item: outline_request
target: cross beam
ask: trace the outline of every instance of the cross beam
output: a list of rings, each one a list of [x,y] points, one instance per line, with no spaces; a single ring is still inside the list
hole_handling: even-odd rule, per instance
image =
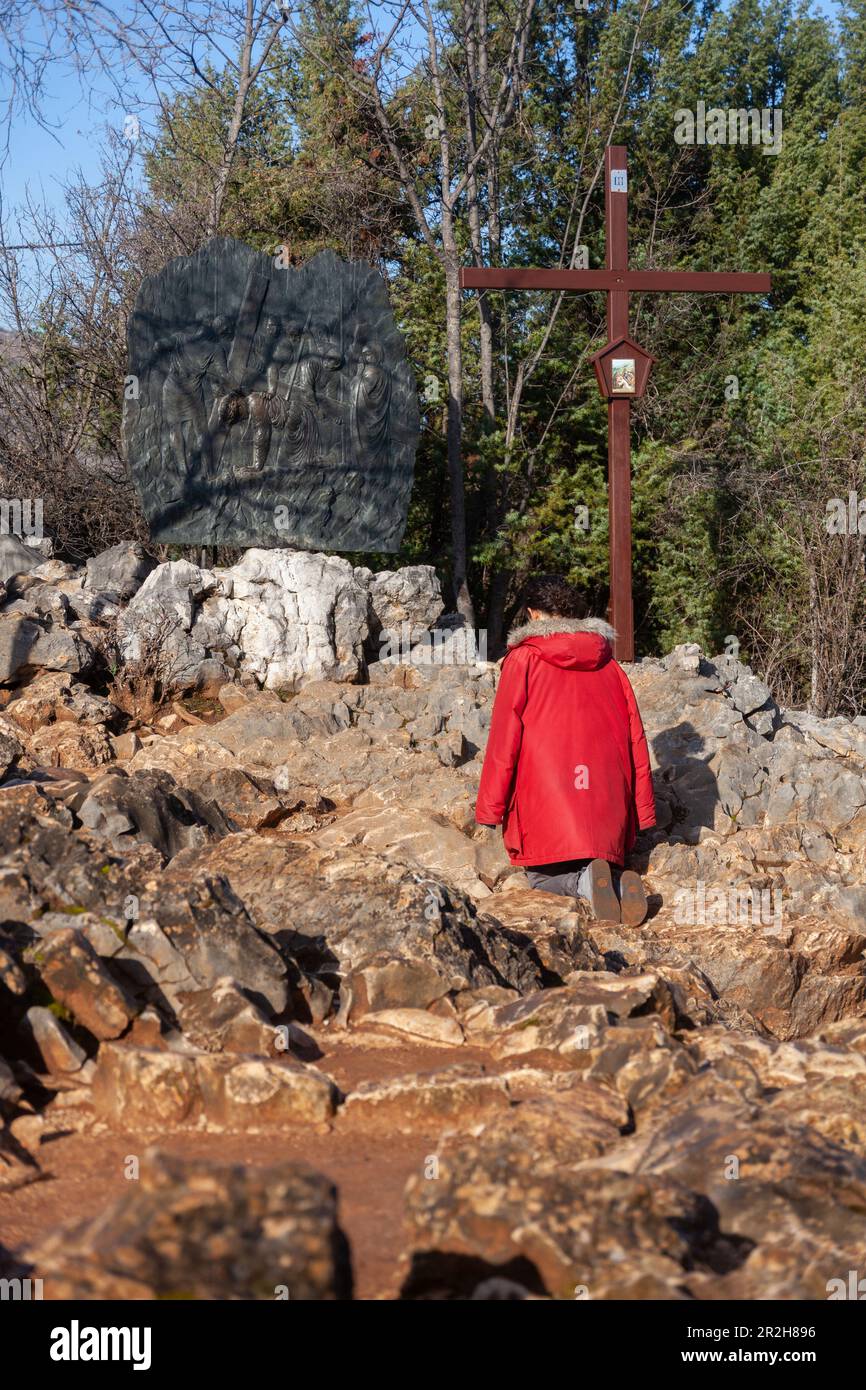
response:
[[[670,291],[716,293],[733,292],[768,292],[771,287],[771,276],[759,273],[634,271],[594,270],[557,270],[506,268],[498,269],[466,267],[461,272],[463,288],[535,289],[540,290],[600,291],[623,290],[633,292]]]
[[[624,146],[610,146],[605,153],[605,197],[606,269],[600,270],[465,267],[461,272],[461,286],[466,289],[558,290],[576,292],[603,291],[607,296],[607,334],[609,343],[629,333],[629,294],[633,292],[747,293],[769,294],[772,285],[770,274],[725,272],[637,270],[628,269],[627,152]],[[608,400],[608,497],[610,532],[610,616],[617,633],[616,657],[625,662],[634,658],[632,579],[630,426],[630,402],[627,397]]]

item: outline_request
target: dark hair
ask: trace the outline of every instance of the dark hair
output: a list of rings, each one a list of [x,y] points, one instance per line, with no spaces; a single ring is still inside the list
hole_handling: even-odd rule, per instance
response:
[[[586,603],[580,592],[560,576],[547,574],[531,576],[525,583],[522,594],[522,604],[525,609],[532,608],[553,616],[581,619],[586,613]]]

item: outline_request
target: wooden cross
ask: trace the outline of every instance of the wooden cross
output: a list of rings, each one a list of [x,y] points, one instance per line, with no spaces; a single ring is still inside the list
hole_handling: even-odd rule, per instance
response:
[[[628,269],[627,152],[623,146],[610,146],[605,151],[605,204],[606,270],[464,268],[461,272],[462,288],[587,291],[606,291],[608,344],[612,344],[629,334],[629,293],[643,291],[768,293],[772,287],[770,274],[662,271],[656,270],[637,271]],[[634,660],[632,576],[630,425],[630,396],[608,394],[608,486],[610,569],[610,619],[617,633],[616,656],[621,662]]]

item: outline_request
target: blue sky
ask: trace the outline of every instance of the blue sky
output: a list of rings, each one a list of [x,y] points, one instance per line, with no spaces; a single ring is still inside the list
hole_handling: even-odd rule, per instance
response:
[[[4,211],[7,216],[25,200],[28,188],[32,197],[60,211],[62,207],[62,185],[72,170],[80,168],[88,180],[99,177],[100,151],[108,127],[122,131],[126,111],[118,107],[107,80],[94,81],[87,92],[82,93],[76,73],[57,67],[51,75],[51,95],[44,104],[45,129],[31,118],[20,118],[14,125],[9,149],[0,169],[0,188],[2,192]],[[834,0],[816,0],[814,11],[835,16],[839,8]]]
[[[0,172],[0,183],[6,208],[22,203],[29,188],[36,199],[57,207],[62,205],[61,189],[71,170],[80,166],[88,178],[98,175],[100,151],[108,125],[122,130],[124,113],[115,108],[107,92],[94,91],[82,98],[75,76],[67,75],[55,82],[55,94],[46,104],[45,115],[48,128],[43,128],[33,119],[20,119],[15,122],[7,155]]]

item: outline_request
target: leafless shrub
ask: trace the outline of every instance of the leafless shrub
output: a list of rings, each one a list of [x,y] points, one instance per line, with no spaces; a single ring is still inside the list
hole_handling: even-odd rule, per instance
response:
[[[119,429],[126,358],[125,321],[137,279],[127,250],[133,213],[129,154],[116,143],[109,149],[101,181],[91,187],[81,178],[66,189],[67,219],[62,229],[55,214],[33,203],[21,210],[14,227],[4,226],[0,243],[0,321],[9,327],[0,351],[0,488],[6,497],[42,498],[44,524],[60,555],[78,562],[121,539],[146,539],[147,529],[121,453]]]
[[[137,622],[133,642],[129,644],[127,634],[116,619],[106,627],[100,653],[108,674],[108,698],[127,717],[132,728],[151,724],[158,715],[179,693],[176,678],[177,649],[174,639],[181,622],[175,613],[158,605],[146,620]],[[135,649],[134,657],[127,655],[130,645]]]
[[[749,520],[738,533],[744,541],[738,563],[743,590],[734,630],[748,637],[755,664],[780,697],[822,716],[860,714],[866,692],[866,539],[857,526],[835,535],[828,525],[828,505],[834,497],[847,507],[849,495],[863,493],[866,450],[866,418],[862,406],[866,381],[860,380],[831,416],[821,412],[817,399],[797,422],[796,439],[780,432],[769,467],[744,466],[732,480],[741,502],[741,515]]]

